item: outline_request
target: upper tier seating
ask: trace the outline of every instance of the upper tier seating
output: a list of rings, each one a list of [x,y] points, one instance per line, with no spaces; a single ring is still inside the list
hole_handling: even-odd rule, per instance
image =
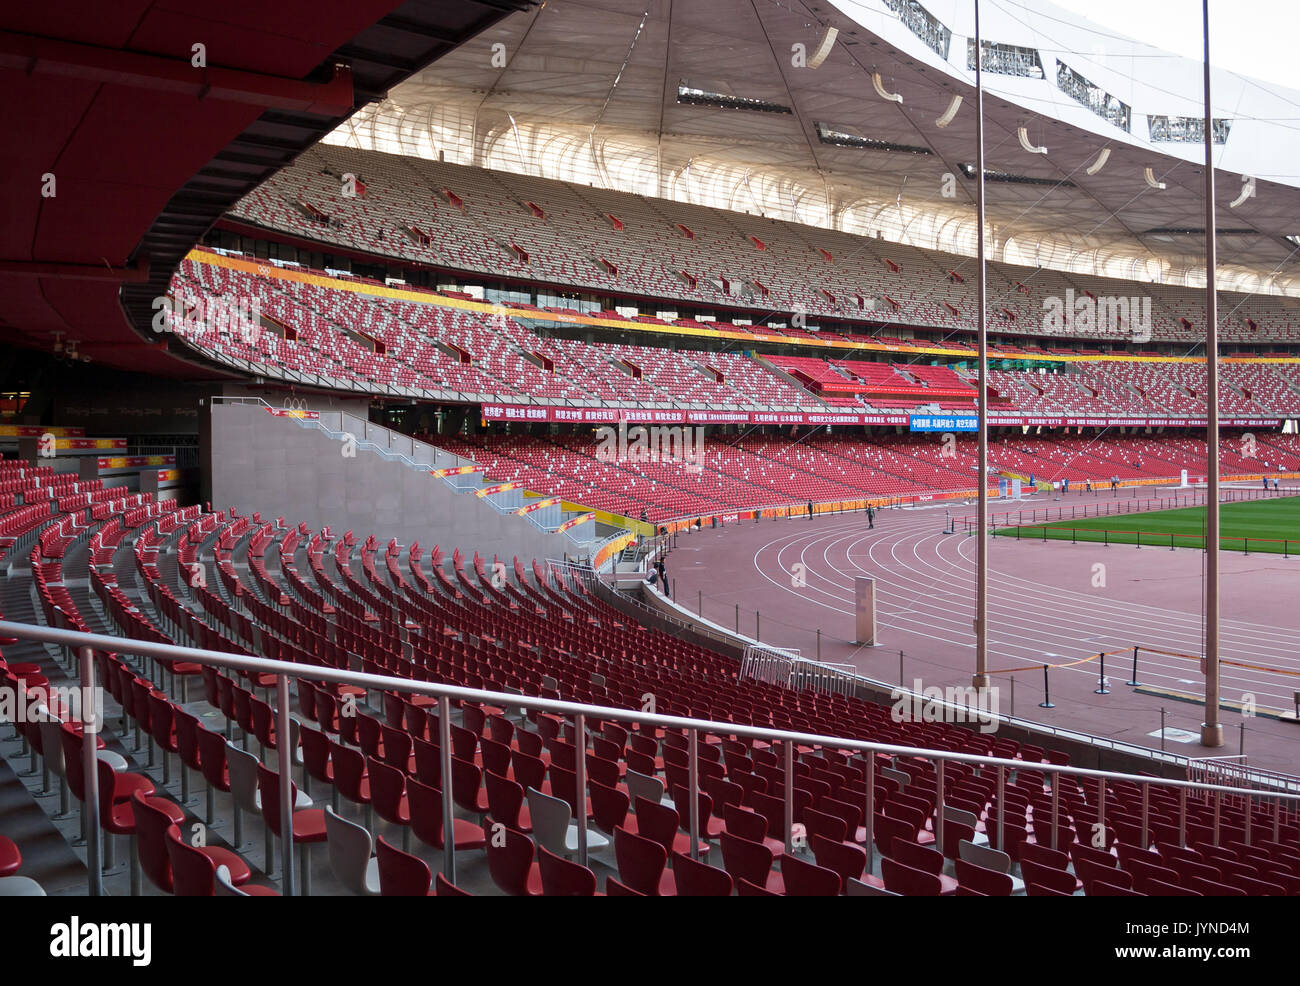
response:
[[[745,354],[547,338],[513,318],[412,301],[381,298],[352,291],[254,274],[187,260],[179,268],[173,290],[217,302],[259,304],[264,320],[256,332],[242,332],[210,318],[170,323],[188,343],[257,373],[297,380],[301,374],[335,387],[383,394],[398,386],[469,401],[554,403],[568,405],[634,405],[639,407],[898,412],[933,404],[943,411],[972,411],[975,398],[973,374],[927,363],[780,355],[753,358]],[[1162,416],[1204,414],[1205,369],[1202,363],[1062,362],[1058,373],[989,372],[997,410],[1042,414]],[[1300,414],[1300,372],[1291,364],[1222,364],[1221,408],[1225,417]]]
[[[232,211],[236,218],[315,240],[443,267],[588,289],[741,308],[883,322],[893,325],[973,330],[977,307],[973,259],[808,226],[527,176],[319,144],[252,191]],[[1197,341],[1204,331],[1204,293],[1195,289],[988,263],[989,329],[999,335],[1051,335],[1045,319],[1049,298],[1063,304],[1070,290],[1078,298],[1149,298],[1152,341]],[[1300,342],[1300,317],[1282,298],[1221,293],[1220,337],[1226,342]],[[1135,337],[1135,326],[1099,326],[1085,337],[1123,342]],[[349,173],[363,178],[364,194],[346,196],[342,176]],[[794,337],[810,334],[803,328],[779,330]],[[1058,334],[1081,339],[1085,333],[1064,331]]]

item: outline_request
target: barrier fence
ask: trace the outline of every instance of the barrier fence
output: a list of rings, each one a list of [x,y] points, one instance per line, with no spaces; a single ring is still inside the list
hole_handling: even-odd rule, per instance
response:
[[[852,665],[817,662],[803,658],[798,651],[767,647],[760,645],[748,645],[742,659],[739,677],[743,680],[755,680],[794,690],[809,690],[818,694],[851,696],[855,694],[858,679]]]
[[[1107,547],[1111,545],[1133,545],[1137,547],[1167,547],[1171,550],[1181,547],[1205,549],[1208,535],[1202,534],[1188,534],[1134,530],[1115,530],[1091,527],[1063,527],[1056,524],[1027,524],[990,531],[992,535],[1010,539],[1014,533],[1015,540],[1064,541],[1102,544]],[[1291,544],[1300,545],[1300,539],[1278,539],[1222,535],[1218,538],[1220,550],[1239,551],[1248,556],[1253,549],[1256,553],[1281,554],[1289,559]]]
[[[1161,497],[1117,499],[1111,498],[1099,498],[1094,501],[1058,506],[994,512],[989,513],[989,528],[1004,528],[1050,522],[1204,506],[1208,502],[1205,490],[1194,490],[1190,492]],[[1268,491],[1253,489],[1225,489],[1221,492],[1220,503],[1232,503],[1268,499],[1295,497],[1299,491],[1289,488],[1281,491]],[[975,516],[964,516],[960,522],[963,531],[973,532],[979,522]]]

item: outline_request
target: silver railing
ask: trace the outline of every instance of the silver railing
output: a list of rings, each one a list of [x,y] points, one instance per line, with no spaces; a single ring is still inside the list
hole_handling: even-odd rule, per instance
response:
[[[747,645],[741,664],[740,678],[759,681],[794,690],[807,690],[826,696],[837,694],[850,697],[855,694],[858,677],[852,664],[820,662],[802,657],[799,649],[775,647],[759,643]]]
[[[1023,771],[1130,783],[1142,789],[1141,839],[1145,846],[1149,835],[1148,795],[1151,787],[1177,790],[1180,804],[1179,844],[1186,845],[1187,799],[1191,792],[1214,804],[1213,843],[1220,841],[1220,804],[1223,798],[1245,800],[1245,840],[1250,845],[1253,825],[1252,798],[1273,803],[1273,838],[1279,837],[1283,804],[1291,815],[1300,808],[1300,795],[1173,779],[890,744],[519,695],[131,639],[4,621],[0,621],[0,635],[65,647],[78,654],[81,694],[95,694],[94,650],[276,675],[276,727],[278,737],[292,737],[289,689],[290,677],[350,684],[373,690],[432,696],[439,700],[439,741],[443,782],[444,876],[455,882],[454,801],[446,789],[452,775],[451,700],[552,713],[573,718],[574,735],[585,748],[587,718],[679,729],[687,732],[690,856],[698,858],[700,828],[698,754],[700,734],[753,738],[781,745],[784,774],[784,837],[786,853],[794,851],[794,752],[797,744],[866,754],[864,817],[868,872],[872,866],[876,775],[874,755],[927,758],[935,764],[938,800],[934,817],[936,843],[944,845],[944,771],[947,763],[961,763],[996,771],[998,847],[1003,845],[1007,772]],[[96,763],[99,728],[93,709],[82,733],[89,895],[101,896],[99,797]],[[280,741],[278,747],[283,895],[294,895],[292,820],[292,743]],[[585,811],[579,810],[576,821],[579,863],[588,863],[588,824]],[[1057,848],[1060,786],[1054,780],[1051,786],[1052,848]],[[575,758],[576,794],[581,800],[587,788],[585,756]],[[1105,825],[1105,784],[1098,802],[1098,824]]]

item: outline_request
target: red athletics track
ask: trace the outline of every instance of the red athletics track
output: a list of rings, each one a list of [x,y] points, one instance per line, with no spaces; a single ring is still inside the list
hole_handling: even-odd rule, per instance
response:
[[[945,508],[959,519],[975,508],[959,503],[877,511],[874,531],[861,514],[731,524],[680,536],[666,563],[680,603],[694,613],[702,591],[704,618],[734,628],[736,603],[741,606],[741,632],[753,637],[758,609],[762,642],[799,649],[805,657],[816,658],[815,628],[821,628],[821,660],[850,663],[864,674],[891,683],[899,681],[899,650],[904,651],[905,682],[921,679],[925,686],[969,685],[974,663],[974,537],[942,534]],[[1202,550],[1024,541],[990,538],[989,661],[992,672],[1034,665],[1040,670],[995,674],[1002,712],[1010,712],[1010,679],[1014,677],[1017,716],[1159,749],[1160,707],[1168,709],[1167,727],[1199,732],[1203,707],[1128,688],[1133,645],[1187,654],[1201,654]],[[1221,566],[1222,658],[1300,672],[1300,558],[1223,552]],[[1237,711],[1223,710],[1225,746],[1217,750],[1168,740],[1168,751],[1194,757],[1238,753],[1240,723],[1246,724],[1245,751],[1252,767],[1300,773],[1300,725],[1260,716],[1244,719]],[[1290,710],[1300,678],[1224,665],[1221,672],[1223,700],[1240,701],[1249,693],[1261,709]],[[1204,684],[1196,661],[1143,653],[1137,680],[1159,688],[1199,694]],[[853,576],[876,577],[880,648],[853,645]],[[1061,498],[1030,498],[1025,508],[1098,502],[1094,494]],[[1110,695],[1098,695],[1098,651],[1126,651],[1106,660]],[[1041,709],[1044,663],[1049,664],[1052,710]],[[1105,586],[1093,588],[1097,565],[1104,565]],[[796,564],[803,564],[803,587],[795,587]]]

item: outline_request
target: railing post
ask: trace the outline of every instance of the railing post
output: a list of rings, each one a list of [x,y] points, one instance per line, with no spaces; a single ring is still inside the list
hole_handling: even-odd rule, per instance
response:
[[[1212,845],[1216,847],[1220,845],[1221,803],[1221,793],[1217,788],[1213,795],[1213,836]]]
[[[439,741],[441,766],[444,857],[443,870],[445,878],[450,882],[455,883],[455,849],[453,800],[451,794],[452,760],[451,737],[451,705],[449,696],[440,696],[439,701]]]
[[[85,820],[88,887],[89,895],[94,897],[103,896],[102,874],[100,862],[102,833],[99,806],[97,740],[100,724],[94,710],[95,704],[92,697],[92,712],[87,716],[83,700],[82,720],[82,746],[83,784],[86,797],[82,810]],[[83,697],[94,695],[94,670],[92,649],[87,646],[78,649],[81,688]]]
[[[1253,815],[1253,796],[1249,794],[1246,798],[1246,805],[1244,835],[1244,844],[1249,847],[1252,843]]]
[[[1109,841],[1106,836],[1105,814],[1106,802],[1106,783],[1104,778],[1099,778],[1098,822],[1103,839],[1103,850],[1108,847]]]
[[[574,716],[577,752],[575,760],[576,812],[578,852],[578,862],[585,867],[588,862],[588,843],[587,816],[585,808],[587,794],[586,771],[586,739],[585,730],[586,716],[580,712]]]
[[[293,757],[292,734],[290,725],[288,677],[283,674],[276,674],[277,704],[277,743],[279,758],[278,794],[280,805],[282,896],[290,897],[295,895],[293,863],[293,814],[292,767]],[[305,843],[302,853],[307,854],[308,849]]]
[[[997,768],[997,797],[998,809],[997,832],[997,850],[1006,852],[1004,847],[1005,785],[1006,767],[1000,763]]]
[[[696,861],[699,857],[700,827],[699,804],[698,749],[698,731],[692,728],[688,732],[688,792],[690,800],[689,813],[690,857]]]
[[[874,753],[867,751],[866,768],[865,836],[866,864],[864,875],[870,876],[873,865],[874,848],[873,841],[874,837],[875,767]]]
[[[784,832],[785,852],[793,853],[794,767],[794,743],[788,740],[783,740],[784,764]]]
[[[1055,777],[1052,784],[1051,799],[1052,829],[1051,848],[1055,850],[1058,848],[1059,800],[1060,787]]]
[[[1143,850],[1149,849],[1149,793],[1150,783],[1142,785],[1141,837],[1141,844],[1139,848]]]
[[[942,854],[944,850],[944,810],[945,802],[944,795],[945,763],[944,759],[937,759],[936,764],[937,796],[936,821],[936,840],[938,849]]]
[[[1187,788],[1179,788],[1179,847],[1186,847],[1187,798]]]

